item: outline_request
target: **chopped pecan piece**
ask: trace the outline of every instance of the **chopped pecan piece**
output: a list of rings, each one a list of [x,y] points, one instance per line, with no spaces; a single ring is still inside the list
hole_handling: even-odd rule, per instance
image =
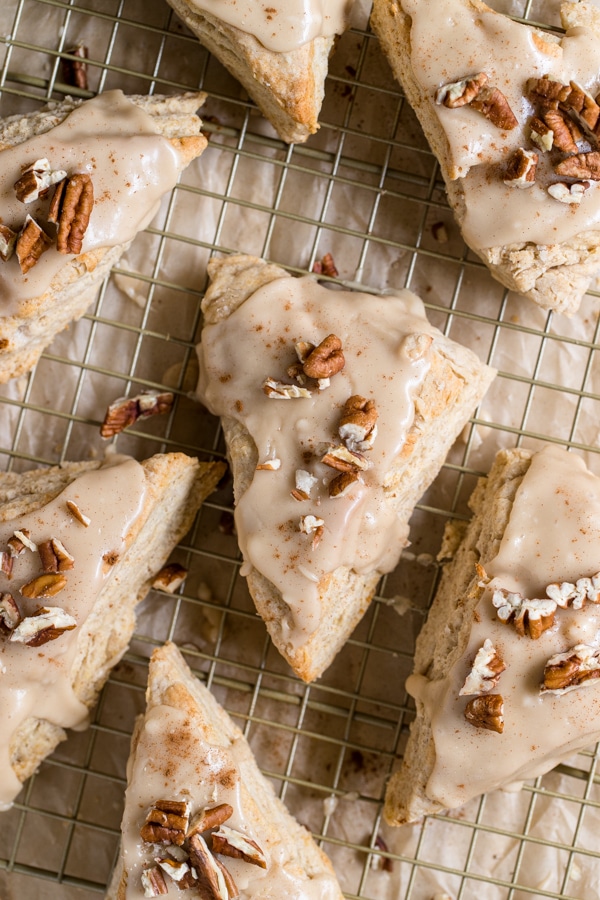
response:
[[[277,458],[272,458],[267,460],[262,463],[257,464],[256,469],[259,470],[276,471],[280,469],[281,465],[281,460]]]
[[[112,402],[107,409],[100,431],[101,437],[107,439],[115,436],[140,419],[144,419],[156,415],[161,415],[169,413],[173,407],[174,395],[170,392],[143,391],[138,395],[129,398],[121,397]]]
[[[345,360],[340,339],[335,334],[330,334],[316,347],[312,350],[303,363],[303,370],[308,377],[316,379],[326,379],[332,377],[344,368]]]
[[[188,882],[186,876],[191,873],[189,864],[184,860],[178,860],[168,856],[163,858],[156,858],[156,862],[161,869],[166,874],[182,888],[182,881]]]
[[[55,537],[50,540],[39,544],[38,549],[43,570],[46,573],[53,573],[66,571],[72,569],[74,565],[74,558],[66,549],[60,540]]]
[[[506,97],[498,88],[492,87],[484,87],[471,102],[471,107],[479,111],[497,127],[502,130],[511,130],[518,126],[518,122],[510,106]]]
[[[482,89],[488,82],[488,76],[482,72],[472,76],[468,76],[455,82],[445,85],[436,92],[435,100],[438,105],[442,105],[452,109],[468,105],[475,99]]]
[[[36,264],[44,252],[49,248],[52,243],[52,239],[48,236],[32,217],[28,215],[16,241],[15,250],[22,274],[25,274]]]
[[[0,258],[6,262],[11,258],[14,252],[18,235],[19,234],[5,224],[0,224]]]
[[[150,868],[143,870],[141,874],[141,882],[145,898],[153,898],[162,895],[168,894],[168,887],[163,874],[158,865]]]
[[[312,272],[316,274],[324,274],[326,277],[337,278],[339,274],[333,259],[332,254],[328,252],[324,255],[320,261],[315,261],[312,268]]]
[[[9,593],[0,593],[0,633],[5,634],[11,633],[22,621],[22,617],[18,606],[13,596]]]
[[[591,132],[594,132],[600,116],[600,108],[592,96],[583,88],[575,82],[571,80],[570,84],[571,90],[565,100],[561,102],[561,106],[576,116],[578,121]]]
[[[289,366],[287,370],[287,374],[289,378],[293,378],[298,384],[302,386],[307,383],[307,378],[304,373],[302,363],[298,362],[293,364]]]
[[[89,223],[94,203],[94,196],[92,180],[87,173],[77,173],[58,183],[51,203],[48,215],[48,220],[58,225],[57,238],[57,250],[63,254],[77,254],[81,252],[83,239]]]
[[[342,412],[338,429],[339,436],[350,451],[363,451],[371,449],[377,434],[377,422],[379,414],[375,402],[354,394],[346,402]]]
[[[312,515],[300,516],[299,529],[302,534],[313,535],[312,545],[312,550],[316,550],[321,541],[324,534],[324,519]]]
[[[0,551],[0,571],[4,574],[10,579],[12,576],[14,562],[14,558],[13,554],[9,551]]]
[[[566,693],[579,687],[591,684],[600,677],[600,649],[584,644],[578,644],[565,653],[557,654],[550,658],[546,664],[541,692],[560,694]]]
[[[77,624],[76,619],[60,608],[54,607],[42,607],[31,616],[23,618],[21,622],[11,635],[10,640],[23,643],[29,646],[38,647],[61,636],[66,631],[73,630]]]
[[[228,891],[229,900],[236,900],[240,895],[236,884],[231,874],[222,862],[214,856],[215,862],[221,871]]]
[[[471,670],[458,695],[477,695],[491,692],[496,686],[501,674],[506,668],[504,661],[490,640],[486,639],[476,655]]]
[[[570,157],[562,161],[555,166],[554,170],[558,176],[585,180],[591,180],[596,181],[600,180],[600,151],[591,151],[586,153],[580,153]]]
[[[563,113],[559,110],[549,110],[544,115],[544,121],[552,133],[553,146],[566,153],[577,153],[577,149],[576,139],[571,126],[573,123],[565,117]],[[581,133],[579,133],[579,139],[581,139]]]
[[[184,843],[189,820],[189,805],[183,801],[158,800],[149,811],[140,833],[143,840],[149,843],[169,843],[180,846]]]
[[[467,703],[464,713],[466,720],[475,727],[494,731],[501,734],[504,730],[503,701],[502,695],[496,694],[485,694],[487,695],[475,697]]]
[[[330,467],[342,472],[349,472],[364,471],[372,465],[363,455],[344,446],[332,446],[325,455],[321,458],[321,462]]]
[[[600,572],[590,577],[585,577],[578,579],[576,583],[562,582],[564,583],[552,583],[546,587],[546,595],[560,607],[565,609],[571,607],[576,610],[582,609],[587,600],[595,604],[600,603]]]
[[[258,845],[244,834],[223,824],[219,830],[212,835],[212,851],[233,858],[241,859],[263,869],[267,869],[267,862],[264,853]]]
[[[435,223],[431,226],[431,230],[433,238],[439,243],[446,243],[449,241],[449,237],[447,229],[445,223],[440,221]]]
[[[157,574],[152,584],[153,588],[165,591],[172,594],[183,584],[188,574],[188,569],[177,563],[174,563],[163,566]]]
[[[353,472],[344,472],[335,477],[328,485],[328,490],[330,498],[340,498],[344,496],[353,484],[355,484],[359,477],[357,473]]]
[[[26,548],[34,552],[37,550],[37,546],[30,538],[30,532],[26,529],[16,530],[7,543],[11,557],[17,557],[23,554]]]
[[[298,501],[308,500],[310,497],[312,489],[317,482],[319,480],[309,472],[299,468],[295,473],[295,489],[291,491],[291,495]]]
[[[198,834],[213,828],[217,828],[229,819],[233,814],[233,809],[228,803],[223,803],[211,808],[206,808],[192,818],[186,837],[188,838],[195,834]]]
[[[89,526],[91,522],[91,518],[86,515],[82,512],[80,508],[75,502],[71,500],[67,500],[66,505],[69,511],[73,517],[85,527]]]
[[[63,78],[66,84],[76,87],[87,92],[88,88],[87,69],[88,49],[84,44],[79,44],[74,47],[69,48],[65,52],[77,58],[74,59],[62,59],[62,66]]]
[[[530,98],[544,109],[557,108],[559,103],[564,103],[568,98],[571,91],[571,87],[554,80],[545,74],[541,79],[530,79],[527,85],[527,91]]]
[[[310,398],[312,395],[311,391],[302,387],[295,385],[287,384],[268,378],[263,384],[262,388],[264,393],[271,399],[277,399],[286,400],[300,398]]]
[[[14,189],[18,200],[26,204],[33,202],[45,196],[48,192],[51,186],[63,180],[66,176],[66,172],[61,170],[52,170],[49,159],[41,158],[24,168],[20,177],[14,184]]]
[[[557,182],[548,186],[547,190],[549,195],[560,202],[567,204],[580,204],[583,197],[587,190],[591,187],[590,182],[576,182],[570,185],[562,182]]]
[[[530,140],[543,152],[547,152],[551,151],[554,143],[554,133],[547,123],[542,119],[538,117],[533,117],[530,121],[529,125],[530,131]]]
[[[513,623],[518,634],[522,636],[527,635],[533,639],[538,639],[542,633],[553,625],[557,603],[551,599],[524,599],[521,594],[507,591],[503,589],[494,590],[492,598],[493,605],[498,611],[498,619],[504,623]]]
[[[504,174],[503,180],[506,185],[522,188],[529,188],[533,186],[535,182],[537,165],[539,157],[537,153],[533,151],[528,151],[522,148],[518,148],[511,156]]]
[[[190,861],[197,874],[199,892],[203,900],[228,900],[228,889],[223,873],[201,835],[195,834],[190,837],[189,842]]]
[[[67,583],[66,577],[60,573],[46,573],[36,577],[31,581],[21,586],[20,591],[23,596],[32,599],[37,599],[51,597],[55,596],[63,590]]]

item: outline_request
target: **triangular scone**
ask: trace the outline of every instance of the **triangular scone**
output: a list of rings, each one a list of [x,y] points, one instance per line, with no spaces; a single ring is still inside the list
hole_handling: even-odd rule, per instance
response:
[[[524,780],[537,777],[600,738],[600,479],[586,468],[581,458],[552,445],[535,454],[525,450],[500,451],[487,479],[481,479],[471,499],[474,516],[444,572],[427,621],[417,641],[414,674],[407,680],[407,689],[416,698],[417,712],[400,770],[391,778],[386,797],[385,816],[392,825],[412,822],[424,815],[454,808],[489,790],[519,786]],[[457,547],[456,525],[451,525],[444,545]]]
[[[3,209],[0,237],[0,384],[31,369],[53,337],[71,322],[81,317],[92,301],[98,285],[129,246],[134,237],[150,223],[164,194],[173,188],[181,171],[206,148],[206,139],[200,133],[201,120],[194,114],[206,96],[196,92],[173,96],[125,96],[115,89],[84,102],[68,98],[36,112],[0,119],[0,191]],[[67,188],[55,216],[52,208],[63,186]],[[25,167],[35,167],[24,178],[21,174]],[[28,225],[15,244],[12,232],[19,234]],[[41,246],[44,252],[34,261]]]
[[[18,474],[0,473],[0,788],[0,809],[9,806],[25,780],[66,735],[64,729],[83,725],[110,670],[123,655],[133,631],[135,606],[145,597],[155,576],[178,541],[187,532],[203,499],[214,489],[225,468],[221,463],[203,463],[179,453],[155,456],[139,464],[133,458],[104,467],[97,462],[67,463],[60,467]]]
[[[197,36],[202,44],[238,79],[283,140],[289,143],[302,143],[319,128],[318,118],[323,100],[325,81],[328,70],[328,60],[335,43],[336,35],[317,36],[298,47],[281,52],[268,48],[252,33],[247,32],[202,9],[202,1],[196,3],[192,0],[167,0],[183,21]],[[263,4],[256,2],[257,14],[265,21],[267,11]],[[344,0],[333,0],[333,6],[341,10],[348,5]],[[305,4],[296,4],[305,12]]]
[[[179,875],[185,887],[197,887],[189,896],[201,896],[207,900],[268,900],[272,898],[296,900],[342,900],[342,894],[327,856],[316,846],[309,832],[292,817],[260,771],[245,737],[209,691],[194,677],[175,645],[168,643],[154,651],[150,663],[146,714],[136,722],[128,768],[128,783],[122,827],[121,856],[106,900],[124,900],[162,895],[181,896],[174,880]],[[171,801],[182,817],[172,816],[167,829],[158,825],[162,815],[156,809]],[[255,863],[236,857],[235,845],[255,859]],[[161,890],[144,892],[144,885],[159,882]],[[227,880],[232,877],[238,891]],[[221,849],[215,857],[217,841]],[[156,860],[171,859],[161,865]]]
[[[392,67],[420,121],[441,168],[449,198],[467,244],[481,257],[497,280],[545,308],[572,315],[600,269],[600,109],[594,99],[600,87],[600,14],[590,1],[561,3],[565,37],[508,18],[476,0],[375,0],[371,21]]]
[[[300,677],[310,682],[327,668],[368,607],[380,576],[394,568],[408,537],[408,522],[416,502],[434,479],[450,447],[495,375],[471,352],[445,337],[427,321],[421,301],[408,291],[383,297],[325,289],[311,276],[291,279],[283,269],[246,255],[209,262],[211,284],[203,301],[205,325],[199,350],[200,368],[199,398],[215,413],[221,415],[234,479],[237,530],[250,592],[277,648]]]

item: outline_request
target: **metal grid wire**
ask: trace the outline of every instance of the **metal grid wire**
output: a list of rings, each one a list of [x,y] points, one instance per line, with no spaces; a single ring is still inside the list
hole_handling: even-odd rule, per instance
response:
[[[595,454],[599,395],[595,392],[599,327],[596,299],[587,297],[576,324],[537,310],[500,288],[463,244],[447,206],[435,161],[366,24],[345,34],[331,63],[320,133],[303,146],[282,145],[238,87],[160,0],[3,0],[0,45],[2,114],[27,111],[66,94],[89,96],[63,83],[61,61],[80,40],[88,46],[90,94],[117,86],[138,94],[207,89],[205,128],[212,140],[201,161],[185,173],[147,234],[139,238],[140,259],[124,261],[100,291],[92,311],[51,345],[33,374],[2,390],[0,454],[6,469],[16,471],[99,452],[98,424],[107,401],[128,391],[169,385],[178,399],[172,415],[120,435],[117,449],[140,457],[178,448],[206,459],[224,456],[218,424],[190,400],[206,259],[238,249],[271,258],[294,272],[307,271],[325,252],[333,250],[342,283],[375,288],[407,286],[424,296],[431,320],[446,333],[467,343],[501,371],[486,401],[415,513],[416,543],[383,583],[367,616],[324,678],[310,687],[297,682],[272,647],[239,575],[240,558],[232,529],[230,485],[210,498],[176,557],[191,569],[184,590],[173,598],[153,592],[142,607],[132,648],[106,685],[89,731],[71,736],[26,785],[14,807],[0,820],[0,897],[85,898],[103,893],[117,852],[129,737],[135,715],[142,710],[148,653],[164,639],[173,639],[186,651],[188,661],[239,722],[280,796],[312,831],[333,860],[348,898],[427,900],[443,891],[456,900],[486,896],[511,900],[529,897],[584,898],[577,885],[581,867],[600,864],[596,846],[584,836],[586,817],[600,809],[596,757],[591,751],[526,787],[500,819],[491,799],[482,797],[454,816],[433,817],[381,845],[384,784],[401,754],[413,708],[402,687],[411,665],[414,638],[434,591],[441,532],[448,516],[467,518],[466,498],[499,447],[552,441]],[[558,808],[572,815],[561,839],[548,839],[543,819]],[[557,868],[544,882],[532,878],[536,853],[554,849]],[[509,9],[525,19],[542,18],[545,4],[528,0]],[[433,223],[446,226],[448,242],[435,241]],[[454,847],[451,863],[438,852],[442,844]],[[134,294],[137,302],[125,301],[114,283]]]

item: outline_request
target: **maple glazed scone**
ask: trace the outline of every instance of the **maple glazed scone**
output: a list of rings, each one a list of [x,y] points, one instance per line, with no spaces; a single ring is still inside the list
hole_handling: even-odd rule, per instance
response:
[[[122,457],[103,467],[97,462],[68,463],[60,467],[18,474],[0,473],[0,760],[0,810],[9,807],[26,779],[65,736],[65,728],[82,728],[111,667],[120,659],[134,630],[134,607],[143,599],[172,549],[188,530],[203,499],[214,489],[225,468],[221,463],[203,463],[179,453],[155,456],[141,463]]]
[[[193,675],[174,643],[155,649],[150,662],[146,714],[136,722],[128,768],[128,783],[122,827],[122,845],[120,859],[106,900],[132,900],[163,895],[180,896],[180,889],[210,900],[268,900],[285,897],[294,900],[342,900],[342,895],[328,858],[317,846],[307,830],[295,821],[258,768],[246,739],[212,695]]]
[[[337,35],[341,35],[347,26],[348,12],[354,0],[276,0],[268,4],[252,0],[166,0],[206,47],[241,83],[283,140],[289,143],[303,142],[319,128],[318,119],[323,99],[329,57],[334,47]]]
[[[517,788],[525,780],[539,776],[600,738],[600,479],[586,468],[582,458],[550,445],[536,454],[525,450],[501,450],[487,479],[481,479],[470,501],[475,514],[445,571],[426,623],[417,641],[414,673],[407,681],[407,689],[416,699],[417,710],[401,769],[392,777],[386,795],[385,815],[390,824],[403,824],[445,809],[452,809],[481,794],[499,788]],[[456,526],[450,524],[446,544],[456,546]]]
[[[181,171],[204,150],[207,141],[200,133],[201,121],[195,113],[206,96],[197,92],[173,96],[127,97],[115,89],[84,102],[68,98],[36,112],[0,119],[0,192],[3,210],[0,226],[0,384],[31,369],[56,334],[81,316],[92,301],[95,290],[138,233],[148,225],[158,209],[162,196],[174,187]]]
[[[589,1],[561,3],[561,18],[567,33],[562,37],[513,20],[494,11],[479,0],[374,0],[371,23],[440,163],[448,195],[467,244],[481,257],[497,280],[546,308],[573,315],[600,268],[600,108],[596,101],[600,86],[600,11]]]
[[[308,681],[318,677],[330,663],[368,607],[381,574],[393,570],[408,539],[408,522],[414,507],[443,464],[446,453],[496,374],[470,351],[448,339],[428,323],[420,300],[408,291],[383,297],[325,289],[313,277],[291,278],[280,268],[247,255],[209,262],[210,286],[203,301],[205,324],[199,349],[200,369],[199,398],[221,418],[233,470],[237,532],[250,592],[275,644],[299,676]]]

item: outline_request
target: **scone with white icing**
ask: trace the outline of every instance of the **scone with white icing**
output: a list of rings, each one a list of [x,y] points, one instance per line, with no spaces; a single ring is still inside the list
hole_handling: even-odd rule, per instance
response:
[[[166,0],[179,16],[213,55],[238,79],[283,140],[289,143],[303,142],[319,128],[318,118],[323,100],[329,57],[334,47],[336,36],[342,34],[346,27],[347,13],[354,0],[287,0],[265,4],[256,0]]]
[[[135,900],[163,895],[180,897],[180,889],[209,900],[284,900],[342,900],[342,895],[328,858],[316,845],[309,832],[292,817],[260,771],[245,737],[209,691],[194,677],[174,643],[155,649],[150,662],[145,715],[136,722],[128,768],[128,783],[122,827],[121,856],[106,900]]]
[[[449,198],[467,244],[480,256],[498,281],[542,306],[570,315],[577,311],[582,297],[600,270],[600,108],[596,101],[600,85],[600,13],[590,0],[560,4],[565,35],[544,31],[495,12],[479,0],[374,0],[371,23],[439,161]]]
[[[444,572],[426,624],[417,640],[414,674],[407,680],[407,690],[415,697],[417,709],[401,769],[392,777],[386,795],[385,815],[390,825],[412,822],[424,815],[456,807],[481,794],[498,788],[516,788],[525,780],[540,776],[573,754],[600,740],[600,478],[587,469],[581,457],[550,445],[536,454],[522,449],[500,451],[487,479],[481,479],[470,501],[475,514]],[[450,525],[445,546],[457,546],[455,526]]]
[[[300,677],[310,682],[327,668],[368,607],[380,576],[394,568],[408,539],[408,523],[415,504],[440,470],[447,452],[495,375],[473,353],[445,337],[427,321],[421,300],[407,290],[385,297],[326,289],[313,277],[291,278],[280,268],[250,256],[236,256],[209,262],[210,286],[203,301],[205,324],[199,349],[200,369],[199,397],[213,413],[220,415],[233,471],[237,530],[249,590],[277,648]]]
[[[0,809],[8,809],[25,780],[66,735],[64,729],[83,726],[100,689],[124,652],[135,627],[134,611],[173,548],[190,527],[202,500],[214,489],[225,468],[221,463],[201,463],[181,453],[155,456],[141,463],[128,458],[103,467],[97,462],[66,463],[62,466],[20,474],[0,473]]]
[[[138,233],[148,225],[158,209],[162,196],[173,188],[182,170],[205,149],[207,141],[200,133],[201,121],[195,113],[206,95],[194,93],[172,96],[127,97],[115,89],[84,102],[69,98],[32,113],[0,119],[0,193],[3,211],[0,226],[0,384],[30,370],[57,333],[84,314],[101,282]]]

